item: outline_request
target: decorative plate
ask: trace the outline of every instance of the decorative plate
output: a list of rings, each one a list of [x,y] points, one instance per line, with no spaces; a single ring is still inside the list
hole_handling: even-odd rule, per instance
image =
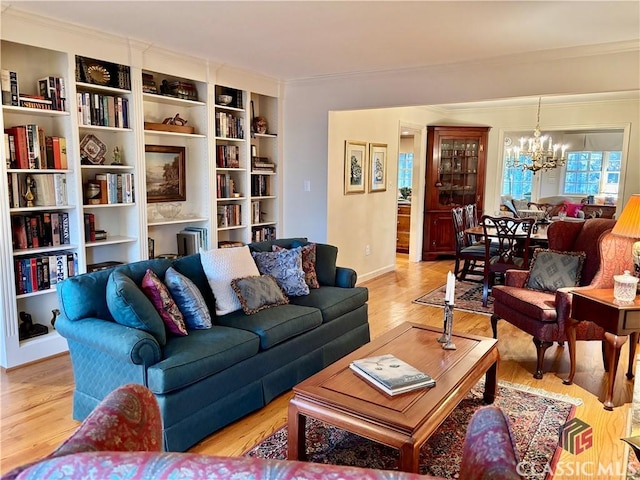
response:
[[[90,65],[87,69],[88,75],[93,82],[97,84],[103,85],[107,85],[110,80],[110,74],[108,70],[104,66],[100,65]]]
[[[92,134],[88,134],[81,140],[80,148],[81,156],[86,159],[89,163],[96,165],[100,165],[104,163],[105,159],[105,154],[107,149],[105,144],[99,139]]]
[[[504,145],[508,147],[509,145],[510,147],[512,143],[512,139],[509,137],[505,137],[504,140]]]

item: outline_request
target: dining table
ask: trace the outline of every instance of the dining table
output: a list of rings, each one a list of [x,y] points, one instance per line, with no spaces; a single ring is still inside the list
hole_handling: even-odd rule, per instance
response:
[[[539,225],[536,231],[531,233],[530,237],[532,242],[538,245],[543,244],[548,244],[547,228],[549,224],[543,225]],[[476,226],[470,227],[464,230],[465,234],[469,235],[474,236],[484,237],[485,233],[482,225],[478,225]],[[496,229],[490,226],[487,230],[487,235],[490,237],[497,237]]]

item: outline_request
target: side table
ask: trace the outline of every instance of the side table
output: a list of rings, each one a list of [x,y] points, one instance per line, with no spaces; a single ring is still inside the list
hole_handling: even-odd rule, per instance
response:
[[[631,334],[631,341],[629,353],[629,368],[627,374],[628,379],[633,378],[632,363],[635,356],[636,347],[640,330],[640,297],[636,297],[633,303],[625,304],[618,303],[614,298],[612,289],[592,289],[573,292],[572,309],[572,318],[567,322],[566,331],[568,342],[570,358],[570,373],[564,383],[568,385],[572,384],[575,373],[575,367],[576,325],[581,321],[591,321],[605,330],[605,339],[608,344],[607,352],[608,374],[608,385],[603,408],[607,410],[613,410],[613,402],[612,402],[616,373],[619,360],[620,348],[627,340]]]

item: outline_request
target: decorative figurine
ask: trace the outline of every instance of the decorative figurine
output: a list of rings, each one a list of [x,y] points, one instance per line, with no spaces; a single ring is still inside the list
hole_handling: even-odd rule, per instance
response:
[[[36,197],[35,192],[35,180],[30,176],[32,175],[27,175],[25,180],[26,186],[26,190],[23,196],[27,202],[26,207],[34,207],[34,201]]]
[[[34,324],[31,316],[28,312],[21,311],[19,314],[20,321],[19,328],[19,340],[23,340],[37,336],[44,335],[48,333],[48,328],[44,325],[38,324]]]
[[[115,146],[113,150],[113,158],[114,158],[111,164],[112,165],[122,165],[122,157],[121,152],[118,146]]]
[[[254,118],[254,131],[259,134],[266,134],[268,130],[268,123],[266,118],[264,117],[259,117],[261,116]]]
[[[51,320],[51,324],[54,329],[55,329],[55,323],[57,319],[57,317],[60,313],[59,309],[53,309],[52,312],[53,316]]]

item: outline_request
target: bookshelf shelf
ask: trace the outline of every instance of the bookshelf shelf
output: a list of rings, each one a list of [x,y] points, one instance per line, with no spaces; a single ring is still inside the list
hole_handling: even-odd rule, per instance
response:
[[[189,223],[200,222],[207,222],[209,219],[206,217],[186,217],[184,218],[178,218],[170,220],[158,220],[154,219],[148,222],[148,227],[154,227],[168,225],[176,225]]]
[[[104,246],[109,245],[114,245],[118,244],[136,242],[138,238],[116,235],[115,236],[111,236],[104,240],[90,241],[86,242],[85,245],[86,248],[91,248]]]
[[[25,256],[43,253],[58,251],[72,251],[77,249],[79,245],[73,244],[63,244],[61,245],[44,247],[40,247],[24,249],[17,249],[13,251],[13,256],[16,257]]]
[[[206,135],[195,133],[190,134],[188,133],[173,132],[156,130],[144,130],[145,135],[154,135],[172,137],[199,138],[206,138]]]
[[[7,105],[3,105],[2,109],[4,114],[17,114],[26,116],[47,117],[62,117],[71,115],[66,111],[48,110]]]
[[[157,94],[147,93],[143,93],[143,100],[157,103],[162,104],[178,106],[189,107],[197,106],[198,107],[205,107],[206,103],[201,101],[197,101],[186,99]]]
[[[111,87],[81,82],[76,82],[76,88],[78,89],[96,92],[107,93],[112,93],[118,95],[124,95],[133,93],[131,90]]]

